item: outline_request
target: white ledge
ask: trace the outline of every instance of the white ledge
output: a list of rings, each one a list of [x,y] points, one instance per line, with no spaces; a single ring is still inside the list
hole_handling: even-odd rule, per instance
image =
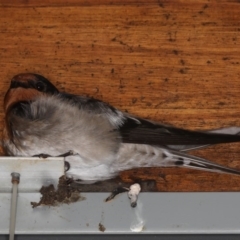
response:
[[[40,206],[34,209],[31,206],[30,202],[38,202],[41,198],[39,191],[42,185],[57,184],[59,177],[64,174],[64,158],[49,158],[45,159],[33,158],[18,158],[0,157],[0,163],[1,167],[0,172],[0,179],[1,183],[0,188],[0,234],[8,234],[10,217],[11,187],[11,172],[19,172],[21,175],[19,187],[16,223],[16,234],[82,234],[86,233],[93,234],[102,234],[102,231],[107,234],[120,234],[135,233],[134,230],[142,230],[141,233],[146,234],[201,234],[240,234],[240,193],[233,192],[221,193],[140,193],[137,208],[131,208],[127,193],[123,193],[107,204],[104,200],[109,196],[109,193],[81,193],[85,200],[67,205],[65,204],[56,207]]]
[[[57,185],[60,176],[64,175],[64,158],[54,157],[45,158],[33,157],[0,157],[0,183],[1,181],[0,188],[0,192],[11,192],[12,187],[11,178],[11,173],[16,172],[20,173],[20,177],[19,192],[38,192],[41,186],[45,186],[50,184]]]
[[[41,206],[33,209],[30,204],[31,201],[38,201],[40,197],[40,193],[19,193],[16,224],[16,234],[81,234],[86,233],[97,234],[102,233],[99,229],[99,224],[105,228],[105,233],[114,234],[121,234],[132,233],[132,227],[138,223],[143,222],[144,226],[141,233],[146,234],[150,233],[159,234],[195,234],[199,233],[210,234],[227,234],[240,233],[240,210],[239,206],[240,200],[240,193],[140,193],[138,204],[137,208],[131,208],[129,200],[125,192],[109,203],[105,203],[104,200],[108,195],[108,193],[81,193],[86,199],[79,202],[53,207]],[[0,193],[0,210],[1,214],[0,223],[0,234],[8,234],[9,220],[10,201],[11,197],[10,193]]]

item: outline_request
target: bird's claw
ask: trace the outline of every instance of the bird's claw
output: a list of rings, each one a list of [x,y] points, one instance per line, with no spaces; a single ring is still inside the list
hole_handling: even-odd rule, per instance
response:
[[[77,154],[72,150],[69,151],[63,154],[56,156],[54,157],[65,157]],[[33,155],[33,157],[45,158],[52,157],[51,155],[42,153],[40,154]],[[66,172],[70,169],[70,165],[68,161],[64,161],[64,171]]]
[[[42,153],[41,154],[37,154],[32,156],[33,157],[45,158],[52,157],[51,155]]]
[[[55,156],[54,157],[65,157],[74,155],[78,154],[73,151],[74,150],[69,150],[68,152]],[[34,155],[31,157],[35,157],[44,158],[53,157],[53,156],[48,154],[42,153],[41,153],[39,154]]]
[[[68,161],[64,161],[64,171],[67,172],[70,168],[70,163]]]

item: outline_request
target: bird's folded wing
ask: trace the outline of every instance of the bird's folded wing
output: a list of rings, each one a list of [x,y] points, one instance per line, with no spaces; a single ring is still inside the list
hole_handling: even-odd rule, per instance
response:
[[[122,137],[122,141],[126,143],[146,144],[166,146],[171,145],[205,145],[223,143],[237,142],[240,141],[240,135],[236,134],[229,134],[218,132],[202,132],[186,130],[151,122],[143,119],[137,118],[127,118],[123,125],[119,129]]]

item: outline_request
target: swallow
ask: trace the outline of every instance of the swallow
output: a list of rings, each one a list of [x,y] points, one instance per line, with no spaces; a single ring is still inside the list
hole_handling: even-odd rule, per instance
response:
[[[61,92],[47,79],[41,75],[30,73],[23,73],[13,77],[4,99],[5,125],[3,132],[3,144],[6,154],[13,156],[29,156],[45,154],[52,156],[64,155],[67,163],[66,177],[82,183],[92,183],[109,179],[117,176],[121,171],[143,167],[184,167],[208,171],[240,175],[239,170],[226,167],[199,157],[188,154],[187,151],[208,146],[214,144],[236,142],[240,142],[239,127],[227,128],[205,132],[186,130],[141,118],[121,111],[102,101],[93,98]],[[72,154],[64,154],[69,152]]]

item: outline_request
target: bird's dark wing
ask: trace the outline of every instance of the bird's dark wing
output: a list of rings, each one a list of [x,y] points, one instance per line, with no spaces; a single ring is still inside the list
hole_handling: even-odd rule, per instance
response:
[[[172,145],[175,150],[174,145],[204,145],[223,143],[236,142],[240,141],[240,135],[234,134],[227,134],[208,132],[202,132],[192,131],[186,130],[151,122],[144,119],[137,118],[135,119],[130,117],[126,119],[123,125],[119,128],[122,137],[122,141],[126,143],[145,144],[157,145],[166,146]]]

